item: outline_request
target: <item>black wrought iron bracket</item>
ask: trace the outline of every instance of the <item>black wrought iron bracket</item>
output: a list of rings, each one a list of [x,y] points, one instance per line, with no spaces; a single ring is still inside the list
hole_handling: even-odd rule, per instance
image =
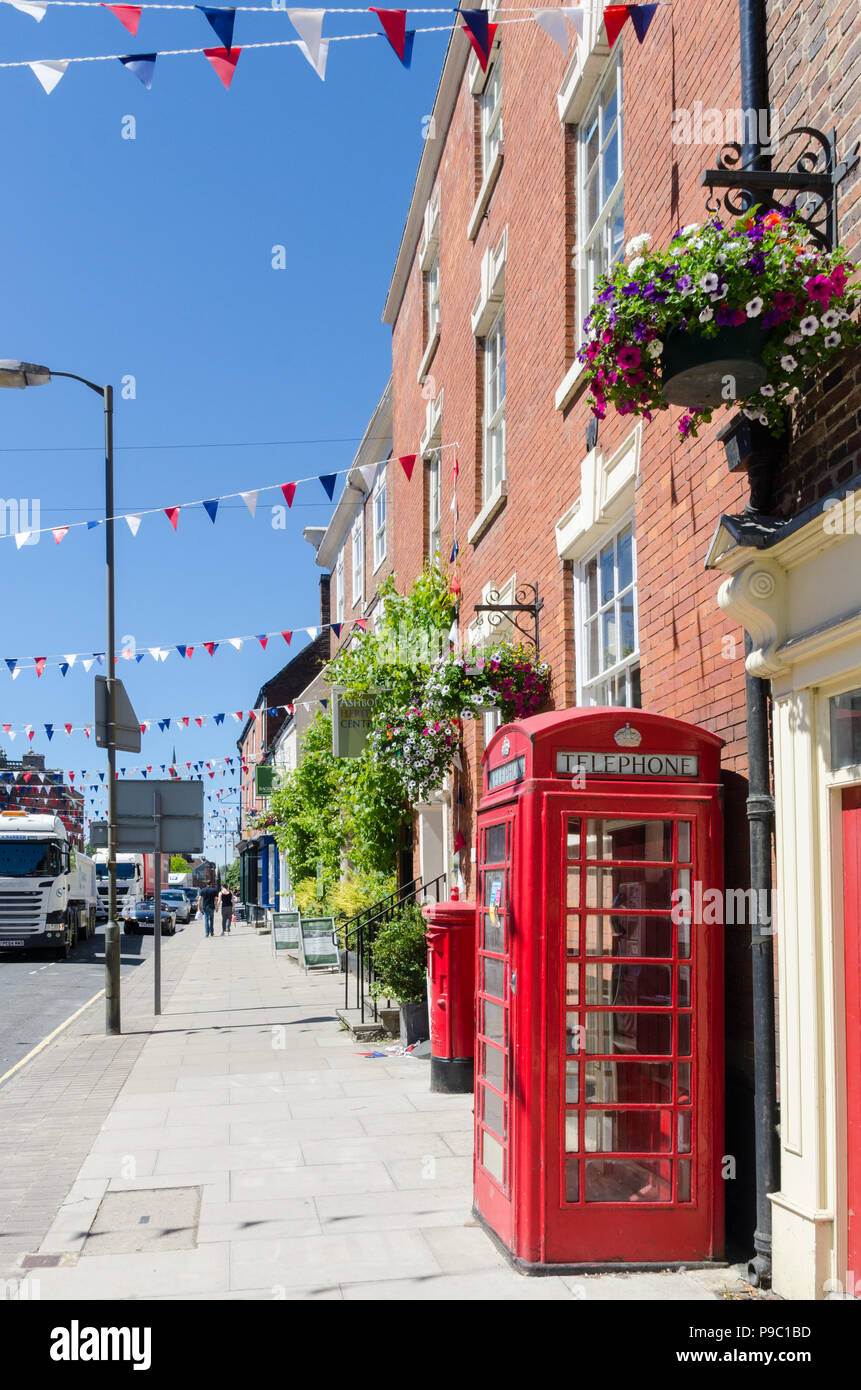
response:
[[[743,215],[754,204],[776,211],[792,210],[806,225],[810,236],[827,251],[838,245],[837,187],[859,163],[859,142],[855,144],[842,161],[838,159],[835,129],[827,135],[812,127],[798,126],[782,134],[780,144],[761,148],[757,155],[743,162],[741,145],[734,141],[723,146],[715,168],[704,170],[701,183],[708,188],[707,210],[712,213],[720,212],[722,207],[733,216]],[[761,167],[766,161],[778,165],[770,168]],[[723,191],[723,199],[715,197],[715,190]]]
[[[488,621],[492,627],[500,626],[504,615],[509,615],[513,626],[528,639],[532,641],[537,655],[539,654],[539,615],[545,601],[539,595],[537,584],[524,583],[515,590],[515,602],[510,604],[500,603],[500,595],[498,590],[492,589],[488,592],[489,603],[473,605],[476,613],[486,612],[490,615]],[[523,623],[526,615],[532,618],[532,631]],[[528,594],[532,594],[532,602],[527,601]]]

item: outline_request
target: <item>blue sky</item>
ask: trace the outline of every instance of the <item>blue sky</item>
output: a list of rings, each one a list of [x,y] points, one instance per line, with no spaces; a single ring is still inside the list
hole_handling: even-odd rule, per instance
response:
[[[74,64],[49,96],[28,69],[0,69],[5,216],[0,227],[0,259],[5,269],[0,357],[22,358],[115,384],[116,393],[116,505],[125,513],[346,468],[390,371],[390,331],[380,317],[445,48],[446,34],[418,36],[411,71],[404,71],[385,40],[331,45],[325,84],[296,49],[245,51],[228,92],[203,56],[162,58],[149,93],[118,63]],[[326,523],[333,509],[317,483],[299,488],[284,531],[271,526],[272,495],[261,497],[255,522],[241,501],[221,506],[215,527],[201,508],[181,513],[176,536],[163,515],[145,518],[135,539],[123,522],[117,528],[117,632],[144,648],[298,627],[318,621],[318,571],[301,529]],[[0,392],[0,497],[39,499],[43,527],[99,517],[103,507],[102,416],[99,398],[74,383],[57,380],[36,390]],[[11,539],[0,539],[1,658],[104,649],[104,536],[101,528],[17,549]],[[0,10],[3,58],[10,61],[217,45],[201,14],[145,10],[135,39],[104,9],[50,7],[41,24],[3,4]],[[121,663],[121,674],[140,718],[248,708],[262,682],[290,655],[279,637],[264,653],[256,643],[182,661]],[[57,733],[49,745],[41,726],[92,719],[92,674],[24,671],[15,682],[0,664],[0,723],[37,726],[31,747],[64,769],[104,769],[104,758],[82,734]],[[149,734],[127,765],[181,761],[232,755],[238,727],[231,719],[221,728]],[[295,36],[285,13],[237,15],[234,44]],[[327,16],[324,33],[373,32],[373,15]],[[118,387],[126,374],[135,377],[135,400],[122,400]],[[0,736],[0,745],[17,758],[28,741]],[[286,270],[270,266],[275,245],[286,247]],[[124,117],[135,116],[136,139],[122,139]]]

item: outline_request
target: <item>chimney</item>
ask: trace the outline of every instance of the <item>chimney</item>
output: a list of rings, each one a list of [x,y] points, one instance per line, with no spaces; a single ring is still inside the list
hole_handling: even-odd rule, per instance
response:
[[[328,627],[331,621],[330,608],[330,588],[331,574],[325,573],[320,575],[320,623],[323,628]]]

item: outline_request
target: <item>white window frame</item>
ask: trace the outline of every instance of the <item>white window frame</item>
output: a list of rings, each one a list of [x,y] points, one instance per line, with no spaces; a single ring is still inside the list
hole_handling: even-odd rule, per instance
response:
[[[638,570],[636,531],[633,509],[614,528],[603,535],[598,543],[589,550],[575,571],[575,648],[577,675],[577,705],[594,706],[610,703],[603,696],[603,688],[623,675],[626,689],[625,707],[631,707],[632,675],[635,668],[640,668]],[[599,602],[593,614],[588,608],[587,567],[611,546],[614,550],[614,565],[617,564],[616,549],[619,538],[630,529],[632,536],[632,580],[630,585],[605,603]],[[603,666],[603,637],[600,615],[613,606],[618,616],[620,599],[629,592],[633,594],[635,646],[632,652],[608,666]],[[595,674],[589,670],[589,644],[587,624],[590,618],[597,622],[600,670]],[[616,631],[621,634],[621,624],[617,616]],[[597,572],[600,578],[600,560]]]
[[[364,600],[364,507],[360,507],[352,528],[352,586],[351,595],[353,608]]]
[[[436,556],[441,564],[442,479],[441,450],[435,447],[430,454],[428,465],[428,554],[432,563]]]
[[[501,53],[494,62],[479,99],[481,123],[481,170],[482,182],[487,177],[493,167],[499,147],[503,140],[502,111],[502,84]]]
[[[386,473],[384,469],[375,483],[372,502],[373,508],[374,554],[374,574],[386,559],[387,549],[387,510],[386,487]]]
[[[436,254],[429,268],[425,273],[427,292],[427,334],[426,345],[430,344],[438,333],[440,324],[440,261],[438,248]]]
[[[505,388],[499,397],[499,377],[501,364],[503,381],[505,380],[505,305],[504,299],[484,339],[484,397],[483,430],[482,485],[483,502],[487,503],[506,478],[506,399]],[[498,350],[500,335],[503,349]],[[497,347],[494,367],[494,343]],[[491,390],[496,378],[496,390]],[[492,399],[497,401],[491,410]]]
[[[345,547],[342,546],[336,564],[336,622],[343,623],[345,614]]]
[[[592,302],[595,282],[624,252],[624,156],[623,49],[619,40],[610,56],[587,108],[577,127],[577,165],[576,188],[577,222],[577,307],[576,326],[577,346],[583,341],[582,322]],[[614,134],[617,138],[617,177],[611,189],[603,188],[603,157]],[[598,215],[592,226],[586,222],[587,182],[592,174],[598,181]],[[611,74],[615,74],[616,115],[609,129],[603,130],[606,94]],[[586,151],[589,134],[594,126],[599,137],[597,153],[588,169]],[[615,257],[612,246],[612,228],[617,217],[621,217],[621,231]]]

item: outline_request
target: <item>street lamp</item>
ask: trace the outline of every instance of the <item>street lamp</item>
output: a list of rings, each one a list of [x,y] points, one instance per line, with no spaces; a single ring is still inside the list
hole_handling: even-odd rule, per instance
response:
[[[108,705],[107,718],[108,785],[108,853],[109,905],[105,936],[106,998],[106,1033],[120,1034],[120,935],[116,915],[116,865],[117,843],[116,788],[116,699],[115,674],[114,527],[113,458],[113,389],[111,385],[100,386],[76,374],[54,371],[42,365],[12,360],[0,360],[0,387],[17,389],[48,384],[54,376],[79,381],[103,399],[105,420],[105,519],[106,541],[106,611],[107,633],[106,652]]]

